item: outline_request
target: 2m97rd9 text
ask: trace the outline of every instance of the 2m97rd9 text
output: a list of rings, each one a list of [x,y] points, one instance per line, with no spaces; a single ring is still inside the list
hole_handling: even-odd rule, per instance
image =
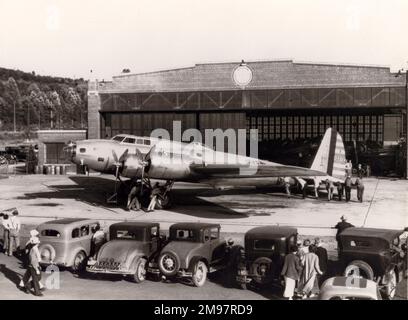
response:
[[[250,315],[254,312],[253,311],[252,305],[239,305],[221,304],[201,305],[200,303],[198,310],[197,309],[197,314],[202,315]]]

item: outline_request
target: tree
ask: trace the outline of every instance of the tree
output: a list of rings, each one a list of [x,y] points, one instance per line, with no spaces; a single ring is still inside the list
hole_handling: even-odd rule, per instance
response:
[[[15,132],[17,127],[16,120],[16,108],[20,107],[21,101],[21,97],[19,89],[17,84],[14,78],[10,76],[5,84],[5,89],[4,98],[7,102],[9,105],[13,107],[13,121],[14,125],[13,126]]]

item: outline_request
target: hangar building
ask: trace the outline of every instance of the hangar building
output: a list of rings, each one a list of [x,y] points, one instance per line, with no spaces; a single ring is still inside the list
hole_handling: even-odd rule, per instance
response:
[[[341,133],[348,148],[348,158],[360,162],[353,155],[368,156],[365,162],[370,163],[382,152],[392,156],[391,167],[402,174],[407,169],[403,142],[406,135],[407,84],[406,75],[391,73],[388,67],[307,63],[301,63],[290,60],[266,61],[197,64],[193,67],[137,74],[123,74],[113,77],[112,82],[89,81],[88,104],[88,138],[109,138],[119,133],[148,136],[154,128],[165,128],[171,132],[173,120],[182,121],[182,129],[195,128],[202,130],[208,128],[259,129],[260,158],[278,160],[281,146],[301,147],[308,143],[311,147],[324,133],[327,127],[334,127]],[[289,164],[306,164],[293,161]],[[298,157],[302,158],[302,152],[297,152]]]

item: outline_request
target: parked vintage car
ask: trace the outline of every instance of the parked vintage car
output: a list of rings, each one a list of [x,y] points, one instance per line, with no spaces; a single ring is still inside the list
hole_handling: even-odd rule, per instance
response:
[[[101,247],[97,255],[96,260],[88,260],[87,271],[93,273],[118,274],[128,276],[133,281],[137,283],[144,281],[146,277],[148,263],[157,256],[165,241],[165,237],[160,236],[160,227],[158,223],[142,222],[119,222],[111,225],[109,231],[110,240]]]
[[[40,264],[44,266],[52,264],[70,268],[75,272],[81,271],[85,268],[87,259],[91,253],[91,242],[94,231],[99,222],[95,220],[72,218],[65,218],[67,219],[52,220],[39,225],[37,228],[41,242],[39,248],[41,259]]]
[[[235,258],[239,255],[240,246],[233,246],[233,240],[227,241],[220,237],[220,225],[207,223],[178,223],[172,225],[169,230],[169,241],[166,246],[162,249],[157,262],[160,273],[166,277],[178,277],[191,278],[193,284],[198,287],[202,286],[206,283],[207,273],[215,271],[233,266]]]
[[[241,288],[245,289],[248,283],[254,282],[257,285],[263,285],[268,284],[275,280],[278,280],[284,263],[284,258],[289,252],[290,246],[296,245],[297,239],[297,229],[292,227],[270,226],[264,226],[251,229],[245,234],[245,250],[240,260],[237,272],[236,279]]]
[[[344,270],[344,276],[361,277],[378,282],[381,290],[387,298],[393,298],[395,294],[395,290],[398,282],[402,280],[404,276],[404,260],[407,256],[406,246],[401,243],[400,237],[404,232],[404,230],[396,230],[352,227],[345,230],[340,234],[340,241],[343,249],[339,252],[340,262]]]
[[[371,280],[366,279],[362,278],[350,277],[333,277],[326,280],[321,286],[319,294],[317,298],[319,300],[382,300],[382,299],[377,283]]]

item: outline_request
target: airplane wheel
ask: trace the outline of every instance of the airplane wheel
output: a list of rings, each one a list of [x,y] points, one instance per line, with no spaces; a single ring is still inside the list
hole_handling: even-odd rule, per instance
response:
[[[158,197],[156,205],[157,210],[158,209],[167,209],[171,207],[172,203],[171,195],[168,191],[164,197]]]

